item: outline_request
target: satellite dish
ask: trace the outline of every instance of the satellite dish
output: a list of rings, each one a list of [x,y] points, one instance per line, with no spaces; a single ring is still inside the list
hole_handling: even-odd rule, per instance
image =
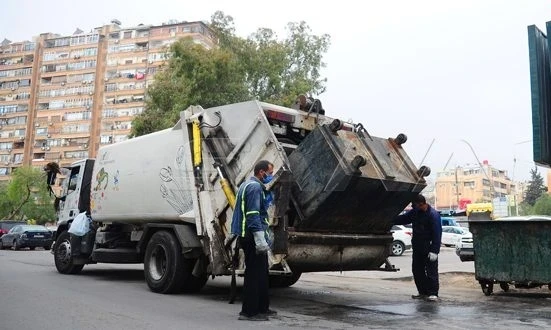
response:
[[[118,25],[121,25],[121,22],[117,19],[113,19],[112,18],[111,23]]]

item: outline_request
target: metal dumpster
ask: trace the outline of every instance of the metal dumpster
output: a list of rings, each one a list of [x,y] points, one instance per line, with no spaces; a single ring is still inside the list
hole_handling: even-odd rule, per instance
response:
[[[518,288],[528,288],[551,284],[551,217],[543,216],[528,216],[524,217],[512,217],[489,220],[469,221],[469,227],[473,235],[473,240],[475,256],[475,277],[479,282],[485,295],[492,295],[494,283],[498,283],[503,291],[508,291],[511,284]]]

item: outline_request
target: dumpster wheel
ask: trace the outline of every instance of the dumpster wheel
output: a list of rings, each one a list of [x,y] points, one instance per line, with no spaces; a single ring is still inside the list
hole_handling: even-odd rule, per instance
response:
[[[484,294],[484,295],[489,296],[493,293],[493,283],[489,282],[480,282],[481,287]]]
[[[499,284],[501,289],[505,292],[508,292],[509,290],[509,284],[506,282],[500,282]]]

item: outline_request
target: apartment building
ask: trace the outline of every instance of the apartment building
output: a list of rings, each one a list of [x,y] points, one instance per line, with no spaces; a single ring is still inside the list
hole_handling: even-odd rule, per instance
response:
[[[510,200],[518,203],[522,200],[523,192],[523,186],[515,184],[507,175],[506,171],[497,169],[490,165],[488,161],[483,161],[482,167],[477,165],[473,166],[460,166],[446,171],[438,172],[434,186],[435,204],[437,209],[455,209],[460,206],[462,200],[469,200],[473,203],[478,202],[491,202],[494,198],[508,196]]]
[[[147,86],[152,82],[155,74],[168,58],[167,50],[171,43],[182,37],[190,37],[197,43],[209,48],[214,46],[215,38],[211,30],[202,22],[175,22],[159,25],[141,25],[134,27],[123,27],[115,19],[112,24],[103,26],[86,33],[78,29],[70,37],[44,33],[30,41],[15,43],[5,40],[0,44],[0,180],[6,180],[15,169],[22,165],[41,167],[53,160],[65,166],[79,159],[95,156],[100,146],[127,140],[133,118],[144,110]]]

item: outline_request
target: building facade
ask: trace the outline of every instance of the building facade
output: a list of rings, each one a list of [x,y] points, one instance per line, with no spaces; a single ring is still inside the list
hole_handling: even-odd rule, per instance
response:
[[[79,159],[95,156],[100,146],[127,140],[133,118],[144,110],[147,86],[152,82],[155,74],[168,58],[168,46],[179,38],[190,37],[197,43],[209,49],[215,45],[214,33],[203,22],[187,22],[158,25],[143,25],[125,28],[116,20],[113,24],[102,26],[87,33],[77,30],[72,36],[61,36],[48,33],[42,34],[31,41],[12,43],[5,39],[0,45],[0,180],[6,180],[17,167],[24,165],[43,167],[46,163],[54,161],[67,165]]]
[[[521,203],[524,192],[523,189],[524,185],[519,185],[513,182],[507,175],[506,171],[497,169],[493,167],[485,160],[481,166],[460,166],[446,171],[438,172],[436,177],[434,189],[435,203],[437,209],[460,209],[465,202],[469,201],[473,203],[482,202],[490,202],[497,197],[508,197],[511,202]]]

